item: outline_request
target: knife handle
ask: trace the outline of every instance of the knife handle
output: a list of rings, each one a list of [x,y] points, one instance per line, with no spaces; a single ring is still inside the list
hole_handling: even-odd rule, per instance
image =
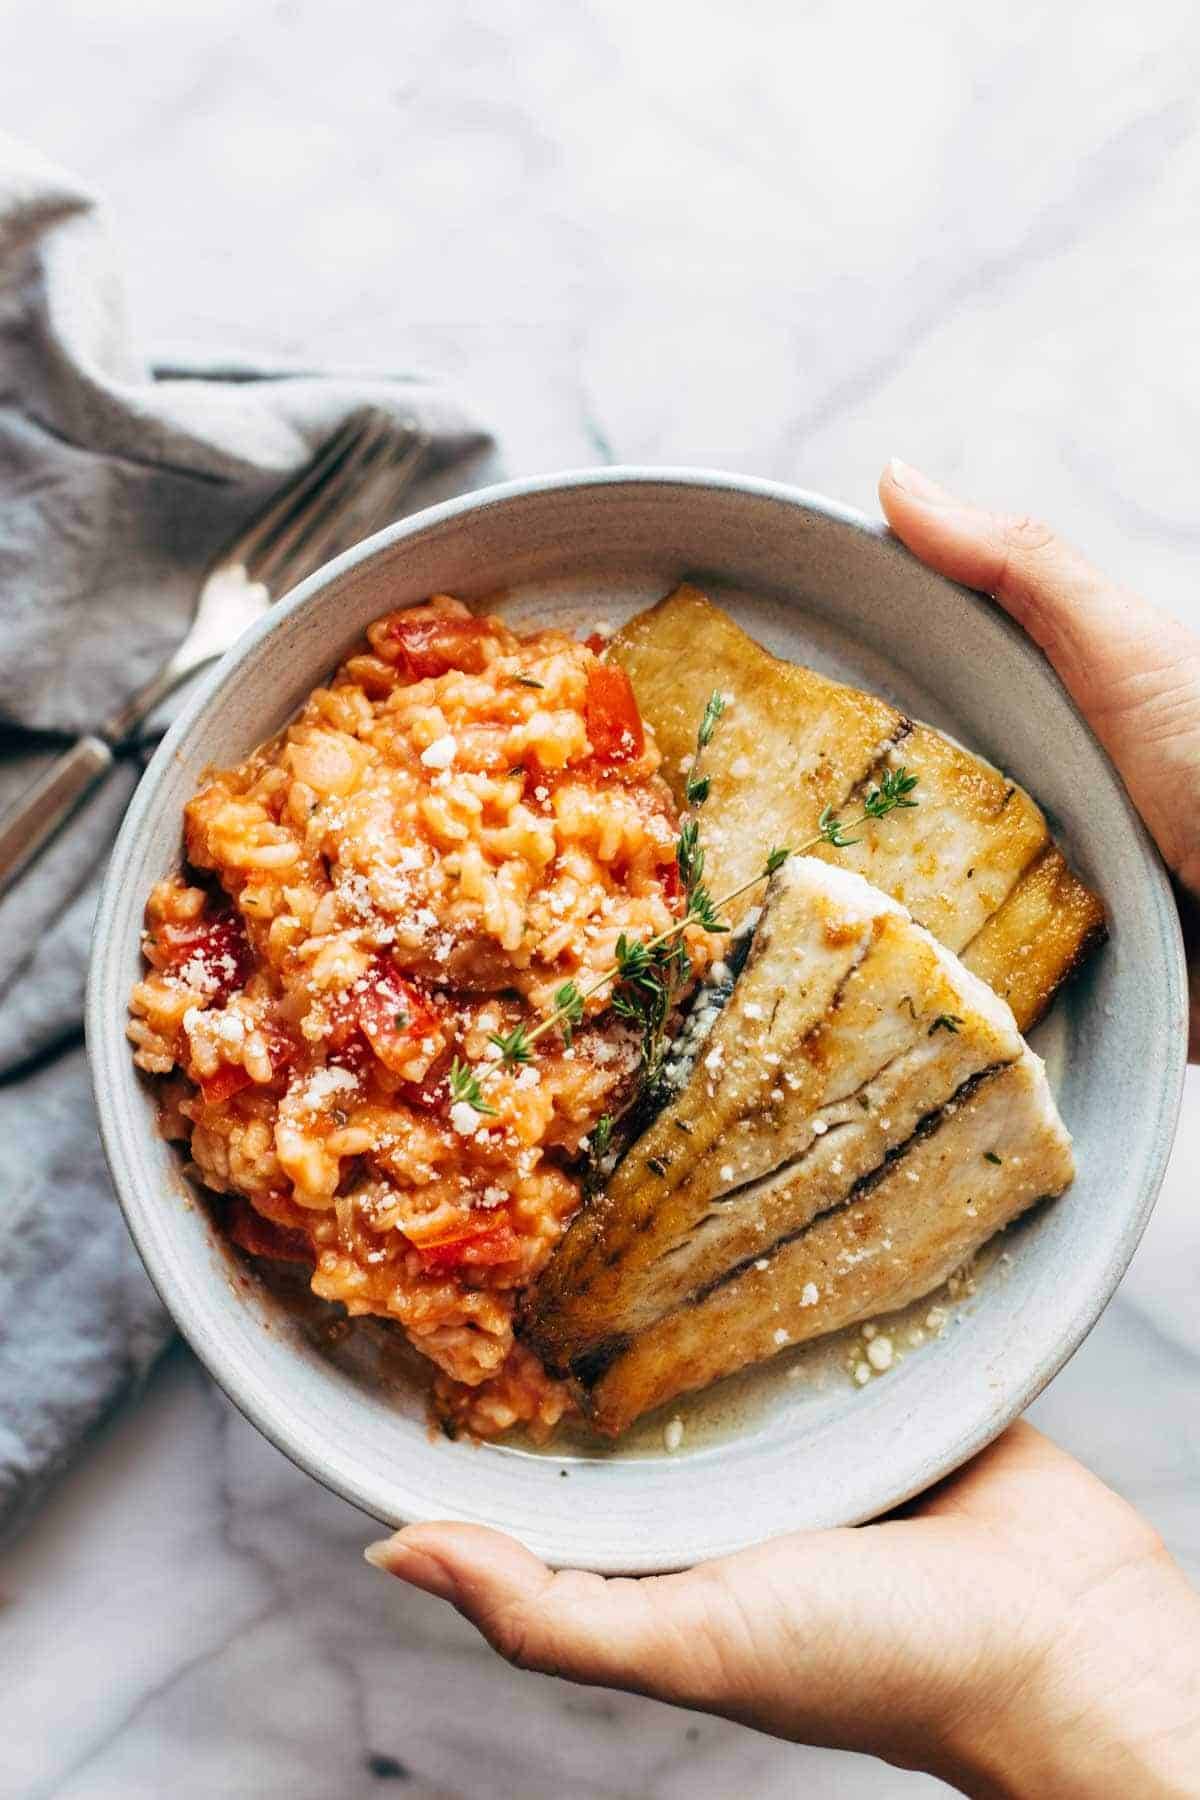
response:
[[[55,759],[0,819],[0,897],[8,891],[19,875],[72,814],[85,796],[113,766],[113,749],[99,737],[86,735]]]

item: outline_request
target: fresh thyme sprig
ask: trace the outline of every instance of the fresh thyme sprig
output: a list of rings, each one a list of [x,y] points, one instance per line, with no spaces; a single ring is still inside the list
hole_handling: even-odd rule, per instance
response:
[[[448,1084],[452,1099],[456,1103],[465,1102],[479,1114],[495,1116],[497,1110],[486,1102],[483,1096],[481,1079],[472,1066],[461,1064],[456,1056],[452,1063],[448,1075]]]
[[[872,787],[864,798],[862,815],[845,826],[834,814],[832,806],[826,806],[818,818],[819,833],[809,844],[801,847],[801,852],[825,841],[835,848],[846,848],[861,840],[847,834],[863,823],[884,818],[895,809],[916,807],[918,802],[908,797],[917,784],[919,777],[908,775],[905,766],[885,772],[879,785]]]
[[[699,775],[698,768],[702,754],[710,743],[717,723],[725,710],[727,704],[724,695],[718,690],[713,690],[706,705],[697,734],[697,745],[688,774],[685,789],[686,801],[689,806],[700,806],[707,800],[710,789],[710,777]]]
[[[644,1089],[657,1080],[666,1051],[666,1029],[678,994],[688,986],[692,971],[691,958],[681,930],[646,948],[622,938],[616,946],[618,976],[611,1003],[617,1015],[641,1027],[641,1076]],[[682,822],[674,857],[684,900],[684,923],[694,923],[712,934],[728,930],[704,882],[705,852],[700,840],[696,810],[707,801],[711,778],[700,773],[700,763],[727,705],[726,697],[716,688],[710,693],[697,732],[696,745],[687,776],[685,795],[692,814]]]
[[[910,797],[919,780],[902,766],[888,772],[864,796],[862,814],[844,824],[827,805],[818,818],[818,833],[798,847],[772,847],[758,872],[714,902],[703,880],[705,853],[694,814],[683,822],[676,845],[676,862],[685,903],[683,915],[664,931],[645,941],[620,934],[614,947],[614,962],[583,986],[570,979],[556,990],[554,1008],[531,1030],[520,1024],[507,1034],[491,1033],[488,1040],[500,1054],[477,1072],[454,1061],[449,1074],[450,1094],[481,1114],[495,1116],[495,1109],[483,1097],[483,1084],[500,1070],[530,1063],[534,1044],[556,1028],[569,1048],[584,1015],[587,1000],[611,985],[613,1012],[642,1029],[642,1067],[651,1079],[657,1074],[674,997],[690,979],[691,963],[683,933],[693,925],[711,934],[727,933],[731,927],[723,916],[731,904],[773,876],[789,858],[824,844],[841,849],[861,841],[850,834],[866,822],[881,820],[895,810],[915,808],[919,803]],[[697,736],[697,749],[686,788],[690,805],[701,806],[709,792],[708,778],[695,776],[700,753],[707,747],[727,703],[715,689],[706,705]],[[934,1024],[955,1031],[958,1025],[947,1016]]]
[[[604,1164],[612,1145],[614,1126],[614,1118],[605,1112],[597,1121],[587,1139],[587,1161],[584,1182],[586,1192],[590,1197],[597,1191],[604,1174]]]
[[[908,776],[905,766],[901,765],[896,769],[885,772],[881,784],[871,789],[864,802],[866,817],[871,818],[881,818],[897,808],[914,808],[920,803],[907,797],[918,784],[918,776]]]
[[[694,817],[684,821],[676,846],[676,863],[686,904],[687,923],[694,922],[702,924],[706,930],[719,932],[729,929],[719,921],[718,910],[702,880],[705,864],[705,852],[699,841],[699,823]]]
[[[529,1063],[532,1059],[532,1052],[526,1028],[523,1024],[519,1024],[508,1034],[495,1033],[489,1034],[489,1042],[496,1047],[500,1054],[500,1060],[506,1065],[517,1066]]]
[[[554,997],[562,1035],[567,1048],[571,1046],[575,1029],[583,1022],[584,1012],[584,1001],[576,983],[572,980],[568,980],[557,989]]]
[[[718,690],[713,690],[709,697],[698,730],[697,739],[698,751],[706,748],[711,741],[716,724],[725,710],[727,704],[724,695]]]

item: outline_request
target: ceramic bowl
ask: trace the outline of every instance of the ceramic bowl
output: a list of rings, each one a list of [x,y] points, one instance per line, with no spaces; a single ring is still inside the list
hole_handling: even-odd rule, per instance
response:
[[[876,524],[816,496],[757,480],[700,471],[617,469],[559,475],[500,486],[434,508],[381,532],[320,571],[241,638],[166,737],[142,780],[115,848],[97,920],[87,1028],[104,1142],[126,1219],[150,1274],[187,1340],[245,1415],[305,1470],[388,1525],[443,1517],[485,1522],[512,1532],[553,1563],[635,1573],[680,1566],[790,1529],[862,1522],[913,1495],[977,1452],[1029,1403],[1079,1344],[1112,1294],[1147,1222],[1169,1153],[1185,1065],[1185,985],[1178,923],[1166,877],[1118,778],[1042,658],[992,605],[925,570]],[[479,1447],[430,1436],[417,1384],[394,1378],[367,1325],[333,1345],[312,1318],[273,1291],[221,1241],[182,1175],[177,1152],[155,1135],[153,1094],[135,1072],[124,1035],[127,995],[139,971],[139,930],[146,891],[179,860],[181,810],[209,765],[233,762],[281,726],[375,616],[442,589],[470,599],[504,590],[502,608],[521,621],[615,622],[687,576],[703,584],[768,646],[874,688],[1003,765],[1041,800],[1071,860],[1110,908],[1112,939],[1060,1002],[1039,1037],[1078,1153],[1074,1188],[1008,1234],[1005,1257],[953,1311],[953,1325],[860,1391],[834,1352],[792,1352],[684,1410],[685,1439],[666,1453],[661,1417],[608,1451],[569,1437],[546,1452],[516,1445]]]

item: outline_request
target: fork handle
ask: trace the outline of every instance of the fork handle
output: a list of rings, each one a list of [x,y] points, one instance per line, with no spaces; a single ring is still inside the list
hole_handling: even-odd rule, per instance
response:
[[[77,808],[82,800],[112,767],[114,756],[111,747],[96,735],[86,735],[60,755],[0,818],[0,897],[7,892],[21,873]]]

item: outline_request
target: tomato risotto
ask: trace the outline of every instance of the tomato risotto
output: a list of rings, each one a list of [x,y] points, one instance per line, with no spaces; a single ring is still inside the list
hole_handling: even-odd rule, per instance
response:
[[[437,1368],[436,1407],[444,1421],[487,1437],[522,1422],[544,1435],[567,1408],[566,1393],[512,1337],[517,1294],[539,1273],[582,1197],[578,1168],[594,1123],[617,1106],[637,1067],[638,1038],[611,1012],[607,988],[590,999],[580,1028],[542,1038],[535,1063],[489,1070],[486,1113],[453,1098],[448,1077],[454,1061],[485,1067],[499,1056],[490,1039],[548,1014],[564,980],[582,985],[610,965],[621,933],[648,940],[682,913],[675,857],[677,817],[627,680],[594,637],[585,645],[549,629],[522,636],[446,597],[385,617],[283,733],[236,767],[215,773],[185,809],[185,872],[156,886],[147,905],[146,974],[133,991],[131,1033],[140,1067],[160,1079],[164,1131],[188,1144],[195,1176],[225,1196],[229,1233],[249,1253],[308,1262],[317,1295],[397,1322]],[[704,935],[689,926],[688,943],[699,968],[707,955]]]

